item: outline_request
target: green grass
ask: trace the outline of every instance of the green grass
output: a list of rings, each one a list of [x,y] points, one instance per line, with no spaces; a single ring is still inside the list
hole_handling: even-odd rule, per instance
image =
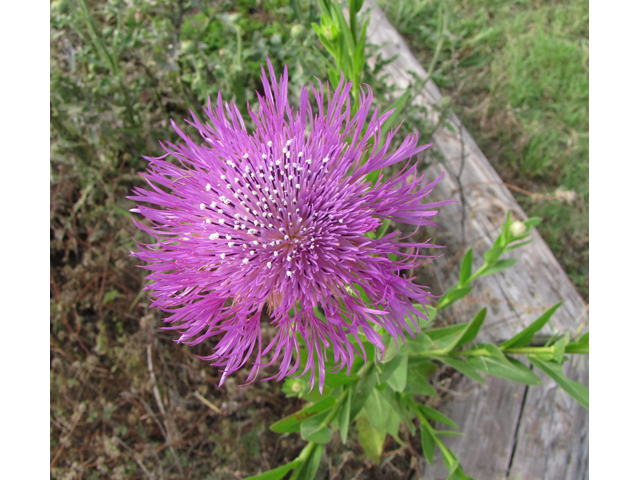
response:
[[[514,193],[529,215],[543,216],[545,222],[538,228],[580,292],[588,299],[588,51],[588,5],[587,1],[492,1],[402,0],[391,2],[379,1],[392,22],[408,41],[409,46],[426,68],[431,63],[439,40],[438,21],[446,15],[447,27],[432,78],[445,94],[451,96],[455,110],[504,180],[537,195]],[[568,195],[569,201],[562,200],[564,190],[576,193]],[[556,197],[545,201],[543,197]]]

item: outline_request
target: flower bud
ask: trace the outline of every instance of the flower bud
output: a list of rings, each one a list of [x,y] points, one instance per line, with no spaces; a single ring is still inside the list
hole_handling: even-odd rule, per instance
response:
[[[517,237],[522,235],[526,233],[527,229],[526,225],[523,222],[519,221],[514,221],[510,226],[510,232],[513,236]]]
[[[295,38],[299,38],[302,34],[304,30],[303,26],[299,24],[294,24],[291,28],[290,32],[292,37]]]

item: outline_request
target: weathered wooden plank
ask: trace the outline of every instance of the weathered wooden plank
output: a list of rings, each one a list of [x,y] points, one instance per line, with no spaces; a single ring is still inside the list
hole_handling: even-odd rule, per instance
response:
[[[467,473],[480,480],[508,478],[521,479],[586,478],[588,474],[588,416],[586,411],[545,377],[542,385],[530,388],[497,379],[489,379],[486,386],[474,385],[466,378],[455,388],[459,393],[443,408],[465,432],[465,437],[452,437],[446,442],[459,455]],[[447,255],[429,264],[418,275],[430,278],[433,291],[438,294],[455,282],[461,256],[469,245],[481,254],[490,247],[509,209],[517,219],[527,219],[524,213],[459,120],[453,115],[449,119],[454,131],[440,127],[433,137],[434,147],[446,160],[440,164],[434,154],[427,154],[428,173],[432,178],[445,171],[445,179],[433,190],[432,199],[457,198],[460,203],[442,208],[437,220],[441,229],[433,234],[437,242],[447,246]],[[546,309],[562,299],[563,304],[543,333],[567,330],[574,331],[587,320],[587,308],[548,247],[537,232],[533,232],[531,244],[512,253],[519,259],[517,266],[497,275],[480,279],[473,293],[452,309],[456,319],[470,318],[482,305],[489,305],[489,314],[479,340],[496,342],[511,337]],[[398,87],[404,88],[413,80],[410,71],[422,78],[426,77],[425,71],[375,3],[368,0],[364,4],[371,17],[367,41],[381,47],[382,59],[395,59],[383,69]],[[588,380],[588,359],[574,358],[565,369],[568,377],[586,384]],[[440,104],[441,96],[435,84],[429,81],[414,101],[429,107]],[[425,470],[425,478],[446,478],[446,472],[440,467],[436,472]],[[439,113],[430,107],[426,121],[436,125]],[[480,266],[482,256],[478,254],[473,266]]]

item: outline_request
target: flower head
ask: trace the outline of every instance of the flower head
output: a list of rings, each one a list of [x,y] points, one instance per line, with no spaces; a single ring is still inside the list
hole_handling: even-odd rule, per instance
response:
[[[194,114],[192,123],[206,143],[198,144],[172,123],[185,144],[165,144],[166,155],[152,159],[144,176],[151,188],[136,188],[131,199],[141,203],[133,211],[142,214],[149,222],[135,224],[155,238],[156,244],[141,245],[135,256],[149,263],[153,306],[170,314],[165,321],[182,334],[178,341],[193,345],[213,336],[220,337],[207,360],[223,369],[222,380],[251,360],[250,382],[255,379],[260,367],[280,361],[278,381],[298,370],[302,343],[309,351],[303,374],[310,370],[312,387],[316,377],[322,390],[327,349],[331,348],[337,369],[350,368],[356,355],[367,357],[358,332],[374,344],[379,356],[385,349],[376,324],[396,338],[404,338],[405,329],[413,336],[409,322],[424,316],[412,303],[426,304],[430,295],[427,288],[415,285],[400,272],[418,266],[426,256],[419,254],[419,248],[436,247],[427,243],[407,243],[397,231],[376,239],[371,236],[385,219],[420,226],[433,224],[434,208],[449,201],[425,205],[421,201],[432,188],[409,162],[393,177],[368,181],[369,174],[412,157],[428,146],[417,146],[417,133],[406,138],[395,152],[388,152],[395,130],[382,140],[379,129],[392,112],[379,116],[377,108],[367,121],[373,98],[370,89],[360,92],[359,109],[351,116],[350,85],[342,80],[335,92],[311,86],[302,89],[298,111],[288,104],[287,68],[278,82],[269,62],[269,76],[263,71],[264,96],[259,96],[258,112],[249,112],[257,127],[253,133],[248,132],[236,104],[224,103],[219,93],[217,103],[204,109],[210,123],[202,124]],[[260,319],[264,311],[269,314],[276,334],[270,342],[264,342]],[[166,160],[170,154],[177,162]]]

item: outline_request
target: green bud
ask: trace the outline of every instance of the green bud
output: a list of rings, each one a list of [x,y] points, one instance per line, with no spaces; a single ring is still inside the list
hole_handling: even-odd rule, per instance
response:
[[[296,24],[291,27],[290,31],[291,35],[293,38],[297,38],[301,37],[303,32],[304,32],[304,28],[301,24]]]

